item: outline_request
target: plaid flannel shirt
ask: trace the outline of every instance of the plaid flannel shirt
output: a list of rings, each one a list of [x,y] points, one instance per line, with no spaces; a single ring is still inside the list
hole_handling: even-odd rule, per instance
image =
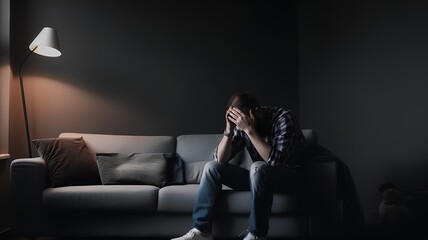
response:
[[[270,144],[272,148],[267,162],[274,167],[279,167],[287,165],[293,165],[298,164],[298,158],[293,158],[293,153],[302,149],[306,143],[302,132],[291,111],[286,109],[277,107],[273,108],[269,107],[264,107],[272,112],[271,131],[264,139],[264,141]],[[244,131],[235,128],[233,137],[232,138],[232,146],[230,160],[240,151],[245,147],[246,147],[253,161],[263,161],[263,158],[259,154]]]

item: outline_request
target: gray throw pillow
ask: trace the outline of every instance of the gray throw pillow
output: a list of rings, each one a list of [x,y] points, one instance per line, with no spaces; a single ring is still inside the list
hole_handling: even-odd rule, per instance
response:
[[[96,185],[101,183],[97,167],[95,155],[88,147],[82,137],[78,138],[50,138],[33,140],[33,142],[36,147],[40,157],[44,159],[46,163],[49,179],[52,187],[58,187],[78,185]]]
[[[97,154],[97,162],[102,184],[106,185],[119,184],[146,184],[161,187],[165,185],[167,181],[167,163],[163,153],[136,153],[132,154],[112,153],[110,154]]]

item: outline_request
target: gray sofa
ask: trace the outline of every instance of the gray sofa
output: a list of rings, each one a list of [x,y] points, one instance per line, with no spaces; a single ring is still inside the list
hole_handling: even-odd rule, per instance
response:
[[[170,237],[182,235],[192,227],[191,216],[201,170],[206,162],[213,160],[214,150],[222,136],[216,134],[182,135],[175,138],[171,136],[136,136],[63,133],[60,137],[82,137],[90,148],[97,153],[113,152],[124,153],[177,153],[183,160],[185,184],[167,186],[160,188],[149,185],[104,185],[72,186],[51,188],[48,181],[45,162],[42,158],[16,159],[11,164],[11,199],[13,206],[12,232],[17,236],[27,237],[32,236],[139,237]],[[311,150],[318,145],[315,133],[309,129],[304,129],[304,134],[309,146],[304,167],[308,180],[308,185],[297,194],[275,194],[270,221],[269,237],[281,239],[289,237],[321,237],[335,234],[339,217],[339,199],[337,191],[337,167],[333,157],[327,154],[318,154]],[[250,192],[235,191],[224,187],[223,194],[218,206],[213,224],[214,237],[234,237],[247,228],[250,205]],[[248,153],[244,151],[234,163],[246,168],[250,168],[251,162]]]

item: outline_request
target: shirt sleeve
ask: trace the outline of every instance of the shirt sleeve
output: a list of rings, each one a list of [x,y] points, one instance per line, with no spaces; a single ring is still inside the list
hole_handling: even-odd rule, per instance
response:
[[[273,126],[274,136],[272,140],[272,148],[267,162],[272,166],[276,167],[278,166],[282,166],[283,164],[287,164],[290,157],[295,147],[295,121],[293,116],[290,111],[282,111],[278,116]]]

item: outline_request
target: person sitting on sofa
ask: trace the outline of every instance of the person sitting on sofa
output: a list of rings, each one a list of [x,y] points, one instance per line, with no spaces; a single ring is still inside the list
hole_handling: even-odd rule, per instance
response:
[[[215,161],[208,162],[205,166],[196,198],[193,213],[193,228],[186,234],[172,240],[187,240],[212,239],[211,226],[213,208],[223,184],[236,190],[252,192],[252,201],[248,229],[239,235],[245,240],[260,239],[266,239],[269,226],[269,219],[273,198],[273,193],[279,191],[295,191],[302,187],[305,181],[303,175],[299,170],[299,164],[300,156],[305,146],[305,142],[303,134],[291,111],[281,107],[261,107],[254,95],[246,92],[238,92],[233,95],[228,102],[225,116],[226,126],[223,137],[216,150]],[[228,163],[244,147],[248,150],[253,162],[250,170],[245,169]]]

